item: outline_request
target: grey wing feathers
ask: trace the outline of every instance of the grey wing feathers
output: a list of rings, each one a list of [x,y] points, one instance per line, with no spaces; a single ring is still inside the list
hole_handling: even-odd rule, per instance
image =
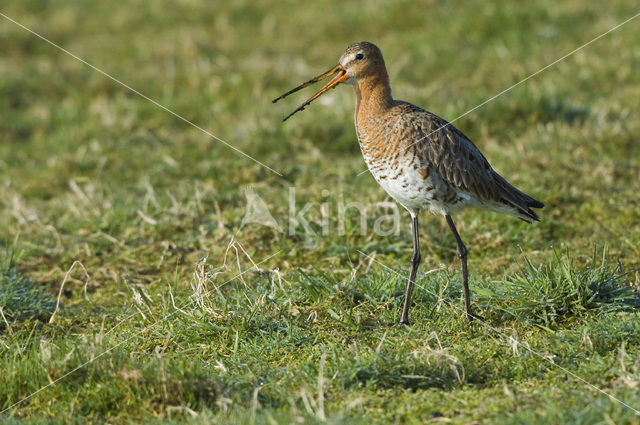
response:
[[[421,110],[413,116],[419,119],[422,138],[418,143],[418,148],[426,158],[436,169],[443,179],[458,189],[471,194],[483,200],[499,203],[512,207],[519,213],[519,217],[526,221],[539,221],[539,217],[529,207],[542,208],[544,204],[527,195],[509,183],[493,169],[487,160],[477,147],[460,131],[446,121],[427,111]]]

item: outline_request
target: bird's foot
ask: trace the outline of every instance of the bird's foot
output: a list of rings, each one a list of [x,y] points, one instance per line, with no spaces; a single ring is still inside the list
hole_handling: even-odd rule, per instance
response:
[[[400,326],[410,326],[410,323],[408,319],[401,319],[398,324]]]
[[[473,311],[468,310],[465,314],[465,318],[467,322],[471,322],[475,319],[477,319],[483,321],[484,321],[484,318],[481,316],[472,312]]]

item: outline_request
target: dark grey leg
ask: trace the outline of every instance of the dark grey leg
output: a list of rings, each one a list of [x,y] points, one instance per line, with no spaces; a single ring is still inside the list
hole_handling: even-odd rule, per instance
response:
[[[467,321],[472,321],[475,316],[472,312],[471,308],[470,293],[468,283],[467,254],[467,249],[460,237],[452,219],[448,213],[446,217],[447,222],[456,239],[458,250],[458,255],[461,261],[463,284],[464,297],[465,301],[466,317]]]
[[[419,243],[418,212],[416,215],[412,217],[413,249],[413,254],[411,260],[412,266],[407,285],[403,308],[400,323],[402,325],[408,325],[409,321],[408,316],[412,293],[415,282],[415,278],[421,259]]]

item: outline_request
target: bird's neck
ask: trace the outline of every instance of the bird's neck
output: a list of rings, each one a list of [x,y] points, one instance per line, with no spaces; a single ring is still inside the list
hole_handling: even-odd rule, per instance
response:
[[[356,118],[357,122],[363,122],[368,117],[372,117],[382,113],[392,105],[393,101],[388,76],[386,72],[358,79],[354,86],[357,101],[356,104]]]

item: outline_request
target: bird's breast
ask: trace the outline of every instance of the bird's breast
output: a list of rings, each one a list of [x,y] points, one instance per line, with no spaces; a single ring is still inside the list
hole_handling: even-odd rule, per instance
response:
[[[449,210],[449,206],[455,204],[458,196],[455,190],[440,177],[436,169],[421,152],[417,143],[403,132],[393,131],[394,127],[385,123],[378,123],[378,125],[359,125],[356,121],[356,128],[362,154],[370,172],[374,178],[389,195],[406,208],[410,210],[421,209],[428,209],[437,214],[446,214]]]

